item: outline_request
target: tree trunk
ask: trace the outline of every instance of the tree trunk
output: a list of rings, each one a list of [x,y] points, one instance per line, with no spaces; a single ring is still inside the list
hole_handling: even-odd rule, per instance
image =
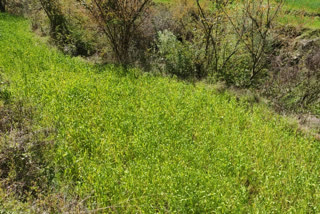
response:
[[[58,42],[68,43],[68,37],[70,33],[69,28],[68,30],[67,22],[60,8],[59,2],[58,1],[48,0],[40,0],[41,5],[48,17],[50,22],[50,29],[51,37],[55,40],[60,41]]]
[[[6,4],[5,0],[0,0],[0,12],[5,12],[5,2]]]

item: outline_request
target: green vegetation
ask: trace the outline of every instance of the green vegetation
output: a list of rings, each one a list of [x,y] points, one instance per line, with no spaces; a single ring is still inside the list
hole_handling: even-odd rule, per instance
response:
[[[315,29],[320,29],[320,16],[319,18],[320,10],[320,2],[317,0],[286,0],[286,3],[284,7],[285,14],[283,14],[280,18],[280,23],[293,26],[302,28]]]
[[[69,196],[81,198],[89,209],[104,212],[144,212],[148,213],[161,212],[196,212],[250,212],[254,213],[313,212],[319,212],[320,194],[319,176],[320,164],[319,156],[320,152],[319,142],[302,134],[284,120],[262,105],[250,102],[251,98],[239,100],[227,93],[218,93],[215,88],[201,83],[194,85],[163,77],[158,77],[141,73],[136,68],[124,73],[120,67],[110,65],[105,67],[89,64],[78,58],[72,58],[50,49],[42,42],[32,36],[28,21],[4,14],[0,14],[0,65],[3,78],[11,83],[7,88],[13,100],[22,100],[28,106],[33,106],[35,112],[32,127],[34,131],[46,128],[56,130],[47,137],[55,143],[50,156],[54,172],[52,184],[57,190]]]
[[[302,10],[307,12],[311,12],[318,13],[320,12],[320,2],[317,0],[286,0],[286,3],[290,8],[298,10]]]
[[[300,14],[298,15],[283,15],[280,19],[279,17],[279,22],[283,24],[301,28],[303,29],[304,28],[315,30],[316,29],[320,29],[320,19],[319,17],[315,17],[305,16],[304,14]]]

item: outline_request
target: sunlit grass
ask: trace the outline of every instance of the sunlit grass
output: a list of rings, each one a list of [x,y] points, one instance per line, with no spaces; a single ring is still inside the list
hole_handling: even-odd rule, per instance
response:
[[[286,3],[283,8],[283,13],[279,18],[280,23],[293,26],[300,28],[316,29],[320,29],[320,1],[316,0],[286,0]]]
[[[304,28],[316,30],[314,29],[320,29],[320,17],[316,16],[312,17],[308,16],[303,15],[305,14],[296,15],[288,14],[284,14],[278,17],[278,22],[284,25],[288,25],[296,27],[302,29]]]
[[[318,0],[286,0],[286,4],[289,8],[297,10],[302,10],[308,12],[320,13],[320,1]]]

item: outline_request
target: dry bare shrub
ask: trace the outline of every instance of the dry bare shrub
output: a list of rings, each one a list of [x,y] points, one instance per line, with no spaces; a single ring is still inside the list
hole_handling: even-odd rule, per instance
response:
[[[132,63],[132,55],[129,53],[134,44],[134,39],[138,32],[141,27],[144,23],[147,12],[151,5],[152,0],[135,0],[131,1],[123,0],[96,0],[90,1],[82,0],[78,0],[89,12],[95,21],[98,25],[102,33],[105,35],[112,50],[115,58],[118,63],[126,65]]]
[[[275,2],[268,0],[267,1],[261,0],[246,0],[239,2],[240,8],[240,12],[241,16],[234,19],[227,13],[225,13],[228,17],[230,22],[234,29],[236,34],[248,53],[250,57],[250,73],[249,85],[251,85],[256,78],[267,68],[268,60],[267,54],[269,50],[271,43],[270,44],[271,39],[270,36],[275,20],[279,13],[285,0],[279,0]]]
[[[31,13],[33,1],[36,1],[34,0],[3,0],[6,4],[6,11],[12,14],[23,16],[27,16]]]
[[[37,131],[38,132],[32,131],[32,109],[24,107],[21,101],[15,104],[6,105],[0,109],[1,116],[0,145],[0,176],[2,188],[17,195],[18,196],[25,199],[27,196],[31,195],[35,196],[38,191],[44,191],[50,183],[50,175],[52,172],[49,166],[49,159],[48,152],[52,146],[51,142],[46,140],[51,131],[48,129]]]
[[[310,38],[304,34],[303,35],[293,32],[293,36],[284,32],[277,43],[281,43],[282,44],[276,47],[276,54],[272,58],[272,62],[270,72],[270,78],[260,87],[263,94],[273,101],[274,104],[279,111],[290,111],[296,113],[304,113],[311,112],[314,114],[319,114],[320,98],[320,63],[319,65],[320,57],[319,53],[320,49],[320,45],[319,40]]]
[[[176,0],[178,1],[174,1],[172,6],[170,6],[169,10],[171,14],[171,18],[174,22],[175,24],[171,26],[168,27],[171,27],[166,29],[172,32],[181,40],[186,39],[184,40],[191,41],[194,37],[194,29],[195,31],[194,21],[199,19],[197,6],[196,1],[192,0]],[[207,0],[203,1],[202,0],[202,5],[204,5],[204,7],[208,6],[208,1]]]
[[[240,37],[236,36],[236,30],[231,27],[234,26],[229,24],[236,18],[229,15],[235,11],[229,11],[230,1],[228,0],[218,1],[210,1],[210,5],[203,5],[203,2],[196,0],[197,4],[198,25],[201,33],[203,37],[205,52],[206,57],[204,61],[206,69],[208,69],[211,75],[217,75],[226,79],[225,71],[230,68],[230,65],[232,65],[232,59],[238,52],[241,40],[241,35],[242,37],[244,33],[243,29],[238,32]]]

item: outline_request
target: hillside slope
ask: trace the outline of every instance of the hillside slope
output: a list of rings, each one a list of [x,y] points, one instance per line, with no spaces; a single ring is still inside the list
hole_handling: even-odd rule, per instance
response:
[[[47,129],[56,130],[49,137],[55,145],[51,152],[54,170],[53,181],[54,187],[65,194],[80,197],[89,209],[97,209],[101,212],[151,212],[196,212],[254,212],[319,212],[320,196],[320,151],[319,142],[298,132],[283,119],[270,111],[266,107],[237,99],[226,93],[220,94],[209,86],[200,83],[195,86],[167,78],[156,77],[133,70],[125,75],[121,69],[114,66],[105,67],[88,64],[77,58],[71,58],[49,48],[30,33],[28,21],[0,13],[0,65],[3,78],[11,83],[8,88],[14,101],[22,100],[26,105],[31,105],[36,113],[33,119],[32,130]]]

